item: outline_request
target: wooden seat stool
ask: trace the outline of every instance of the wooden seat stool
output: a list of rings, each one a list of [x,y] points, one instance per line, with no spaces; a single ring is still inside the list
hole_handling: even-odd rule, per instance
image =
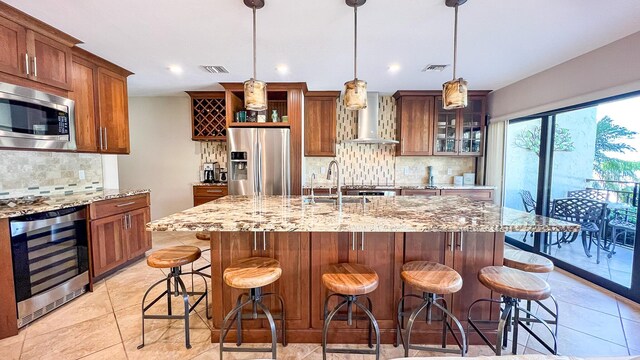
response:
[[[175,246],[159,250],[151,254],[147,259],[147,263],[150,267],[170,270],[165,279],[160,280],[155,283],[145,292],[142,302],[142,343],[136,348],[141,349],[145,346],[144,335],[144,324],[146,319],[180,319],[184,320],[185,328],[185,344],[186,348],[191,349],[189,333],[189,315],[204,298],[205,301],[207,318],[210,318],[208,302],[208,284],[205,277],[199,274],[202,278],[206,289],[202,292],[188,291],[180,275],[187,275],[192,273],[182,273],[181,266],[192,263],[201,257],[201,252],[199,248],[194,246]],[[161,299],[166,295],[167,301],[167,315],[147,315],[146,312]],[[184,315],[173,315],[172,311],[171,296],[182,296],[184,303]],[[145,306],[147,297],[154,288],[166,281],[166,288],[163,292],[147,305]],[[189,305],[189,296],[199,296],[192,306]],[[174,285],[172,290],[171,285],[172,281]]]
[[[237,261],[226,268],[223,274],[223,280],[230,288],[250,290],[237,298],[236,306],[226,315],[221,329],[220,342],[220,359],[223,359],[223,352],[272,352],[272,359],[276,359],[277,351],[277,334],[275,320],[281,320],[282,345],[286,346],[285,304],[283,298],[277,293],[262,293],[262,287],[272,284],[280,278],[282,270],[278,261],[272,258],[260,257],[252,257]],[[267,319],[270,326],[272,343],[270,348],[241,348],[242,342],[242,319],[250,320],[261,319]],[[277,314],[271,312],[263,302],[263,297],[274,296],[279,300],[281,307],[281,312]],[[224,347],[224,341],[234,321],[237,325],[237,334],[236,347]],[[242,309],[251,304],[252,312],[243,314]],[[257,313],[259,308],[263,314]],[[242,302],[246,296],[247,300]]]
[[[364,265],[353,263],[331,264],[322,276],[322,281],[325,287],[332,293],[326,297],[324,304],[324,323],[322,336],[323,358],[325,360],[327,353],[360,354],[375,355],[378,360],[380,355],[380,332],[378,324],[373,314],[372,302],[367,295],[372,292],[378,287],[379,277],[374,270]],[[346,321],[350,327],[354,320],[369,320],[368,339],[368,345],[370,349],[332,348],[327,348],[327,340],[330,323],[334,320]],[[343,300],[330,311],[328,310],[329,300],[333,297],[339,297]],[[365,315],[357,315],[353,313],[353,306],[362,311]],[[373,350],[372,333],[375,329],[376,345]],[[357,300],[362,297],[367,300],[368,306],[364,305]],[[346,314],[338,314],[339,310],[346,306]]]
[[[508,267],[532,273],[549,273],[553,271],[554,265],[552,261],[543,256],[522,250],[516,249],[505,249],[504,254],[504,259],[503,264]],[[555,311],[546,306],[545,304],[538,300],[533,300],[553,318],[549,320],[545,319],[546,323],[554,326],[554,333],[557,338],[558,326],[558,320],[559,308],[558,303],[554,296],[550,293],[549,298],[554,302]],[[525,316],[527,325],[538,322],[536,319],[532,319],[530,315],[526,314]],[[532,305],[532,300],[526,300],[526,308],[530,313]]]
[[[499,357],[502,353],[502,349],[507,347],[508,333],[507,328],[513,326],[512,353],[517,355],[518,333],[520,327],[526,331],[549,351],[554,355],[557,355],[557,339],[554,332],[546,321],[520,306],[520,300],[540,301],[549,297],[551,289],[547,282],[533,274],[503,266],[488,266],[481,269],[478,274],[478,280],[487,288],[501,295],[501,300],[489,299],[478,299],[471,304],[468,311],[467,336],[470,337],[470,326],[479,334],[482,339]],[[473,307],[482,302],[496,303],[502,305],[495,347],[477,325],[483,323],[496,323],[491,320],[475,320],[471,318]],[[552,336],[553,344],[549,345],[545,342],[531,329],[525,325],[519,313],[524,312],[543,326]]]
[[[459,353],[464,357],[467,347],[465,332],[460,322],[448,309],[445,299],[441,295],[448,295],[459,291],[462,287],[463,282],[461,276],[453,269],[440,263],[425,261],[412,261],[403,265],[401,269],[401,277],[403,281],[403,288],[405,284],[423,292],[422,296],[410,294],[404,296],[399,300],[397,315],[398,319],[397,328],[396,343],[402,343],[404,350],[404,356],[408,358],[410,349],[428,351],[433,351],[449,353]],[[417,316],[426,309],[427,322],[431,324],[432,314],[432,306],[437,308],[443,312],[443,323],[441,348],[432,347],[411,344],[411,333]],[[409,297],[421,299],[422,303],[410,311],[404,311],[405,299]],[[447,330],[452,334],[460,350],[446,348],[447,342]],[[461,340],[457,337],[446,317],[451,319],[461,333]],[[409,318],[403,335],[404,318],[408,316]]]

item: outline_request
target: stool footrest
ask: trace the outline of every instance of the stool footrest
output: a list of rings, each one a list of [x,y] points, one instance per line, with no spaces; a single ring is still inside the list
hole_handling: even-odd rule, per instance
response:
[[[228,352],[272,352],[272,348],[264,348],[244,347],[246,348],[240,347],[229,347],[223,346],[221,351]]]
[[[352,354],[359,354],[372,355],[376,355],[378,350],[374,349],[362,349],[340,348],[326,348],[325,352],[327,353],[331,353]]]

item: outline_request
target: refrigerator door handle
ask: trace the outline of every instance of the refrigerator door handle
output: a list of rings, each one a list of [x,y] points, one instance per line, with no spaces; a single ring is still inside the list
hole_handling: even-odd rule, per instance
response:
[[[256,178],[256,187],[257,187],[256,191],[257,195],[262,195],[262,190],[263,192],[262,185],[262,152],[259,131],[258,134],[256,141],[256,154],[255,161],[257,165]]]

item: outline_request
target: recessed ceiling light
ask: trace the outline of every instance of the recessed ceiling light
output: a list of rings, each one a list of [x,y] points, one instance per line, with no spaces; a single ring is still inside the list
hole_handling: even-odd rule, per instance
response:
[[[168,68],[169,71],[175,74],[181,74],[183,71],[182,67],[181,67],[177,65],[170,65]]]
[[[401,68],[399,64],[392,64],[388,66],[388,71],[392,73],[394,73],[398,72]]]
[[[287,74],[289,71],[289,69],[287,65],[281,64],[276,66],[276,70],[281,74]]]

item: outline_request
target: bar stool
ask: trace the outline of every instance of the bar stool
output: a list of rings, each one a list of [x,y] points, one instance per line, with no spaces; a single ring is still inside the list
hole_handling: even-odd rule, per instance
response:
[[[522,250],[516,249],[511,249],[507,248],[504,252],[504,259],[503,264],[508,267],[532,273],[549,273],[553,271],[554,265],[552,261],[543,256]],[[538,300],[534,300],[541,308],[551,315],[552,319],[550,320],[544,320],[549,324],[555,325],[554,333],[557,339],[558,325],[558,320],[559,308],[558,303],[554,296],[550,293],[549,297],[553,302],[555,307],[555,311],[548,308],[545,304]],[[525,316],[527,325],[533,322],[539,322],[535,319],[532,319],[528,314]],[[526,304],[526,308],[530,313],[532,301],[527,299]]]
[[[409,349],[443,352],[448,353],[460,353],[463,357],[466,352],[466,338],[464,329],[458,319],[448,310],[446,300],[441,295],[446,295],[458,292],[462,287],[463,281],[461,277],[454,269],[439,263],[426,261],[412,261],[403,265],[401,269],[401,277],[404,283],[423,292],[422,296],[411,294],[403,296],[399,301],[397,315],[398,319],[396,341],[398,343],[402,342],[404,349],[405,357],[409,356]],[[419,314],[426,309],[428,323],[431,323],[432,306],[443,311],[442,348],[430,347],[418,345],[412,345],[410,341],[414,323]],[[407,297],[417,298],[422,300],[421,304],[411,311],[404,311],[404,302]],[[460,350],[446,349],[447,335],[447,329],[452,334]],[[451,324],[447,321],[447,317],[453,320],[461,334],[461,342],[453,331]],[[403,336],[402,330],[404,319],[409,314],[409,319]],[[442,301],[442,305],[437,302]]]
[[[373,314],[372,302],[367,295],[372,292],[378,287],[379,277],[374,270],[364,265],[352,263],[331,264],[322,276],[323,285],[333,293],[326,297],[324,304],[324,324],[322,338],[323,360],[326,360],[327,353],[359,354],[366,354],[375,355],[378,360],[380,355],[380,332],[378,324]],[[354,320],[369,320],[368,341],[369,348],[373,348],[372,339],[372,330],[375,329],[376,339],[376,346],[374,350],[339,348],[327,349],[327,336],[330,323],[334,319],[342,321],[346,321],[350,327]],[[344,299],[329,312],[328,307],[329,300],[335,296]],[[353,306],[361,310],[365,315],[353,315]],[[361,296],[368,301],[368,308],[358,301]],[[348,313],[337,315],[338,311],[345,306]]]
[[[282,270],[278,261],[272,258],[260,257],[251,257],[232,263],[223,273],[224,282],[231,288],[249,290],[249,292],[241,294],[237,299],[236,307],[231,310],[225,317],[221,330],[220,341],[220,359],[223,359],[223,352],[272,352],[272,359],[276,359],[277,347],[277,337],[275,320],[280,320],[282,325],[282,344],[286,347],[285,311],[284,300],[280,295],[273,293],[262,293],[262,287],[272,284],[281,277]],[[272,344],[270,348],[239,348],[242,343],[242,319],[254,319],[264,318],[269,322],[271,333]],[[281,314],[273,314],[264,304],[262,299],[267,296],[276,296],[281,304]],[[236,348],[224,346],[224,341],[234,321],[237,325],[237,335]],[[246,314],[242,313],[243,308],[251,303],[252,312]],[[262,315],[258,313],[258,307],[262,311]],[[244,297],[248,297],[246,301],[242,301]]]
[[[198,268],[194,268],[194,263],[191,263],[192,283],[192,292],[193,290],[193,279],[194,275],[199,275],[211,279],[211,275],[203,271],[211,267],[211,262],[207,261],[209,264],[202,266]],[[210,241],[210,232],[200,231],[195,234],[196,239],[204,241]],[[201,253],[210,252],[210,248],[201,250]],[[202,258],[205,260],[206,262],[206,259]]]
[[[192,263],[201,257],[201,252],[199,248],[194,246],[175,246],[159,250],[151,254],[147,259],[147,263],[149,267],[164,269],[169,268],[170,270],[166,278],[158,281],[154,284],[145,292],[142,302],[142,343],[136,348],[141,349],[145,346],[144,337],[144,327],[145,319],[180,319],[184,320],[185,326],[185,345],[187,349],[191,349],[189,333],[189,315],[203,299],[205,299],[206,309],[206,316],[210,319],[208,303],[208,285],[205,277],[201,275],[205,286],[204,292],[187,291],[181,275],[186,275],[191,273],[182,273],[181,266]],[[161,299],[166,295],[167,301],[167,315],[147,315],[146,312]],[[172,315],[171,294],[175,297],[182,296],[185,310],[183,315]],[[166,282],[166,290],[147,305],[145,306],[146,299],[152,289],[164,282]],[[193,305],[189,307],[189,296],[199,296]],[[171,286],[172,280],[174,284],[172,292]]]
[[[478,279],[486,288],[501,294],[501,300],[487,299],[479,299],[473,302],[469,308],[468,317],[467,336],[471,335],[469,325],[479,334],[482,339],[499,357],[502,353],[502,349],[507,346],[508,332],[504,328],[513,325],[512,353],[517,355],[517,347],[518,331],[520,326],[554,355],[557,355],[557,339],[554,332],[550,327],[547,322],[531,312],[519,306],[520,300],[530,300],[535,301],[543,300],[549,297],[551,289],[547,282],[533,274],[503,266],[488,266],[481,269],[478,275]],[[480,302],[487,302],[505,305],[501,310],[501,316],[498,322],[498,331],[495,347],[491,342],[476,324],[496,322],[489,320],[472,320],[471,315],[473,307]],[[528,327],[524,325],[520,316],[520,311],[534,318],[550,332],[553,339],[553,348],[544,342],[539,336]]]

